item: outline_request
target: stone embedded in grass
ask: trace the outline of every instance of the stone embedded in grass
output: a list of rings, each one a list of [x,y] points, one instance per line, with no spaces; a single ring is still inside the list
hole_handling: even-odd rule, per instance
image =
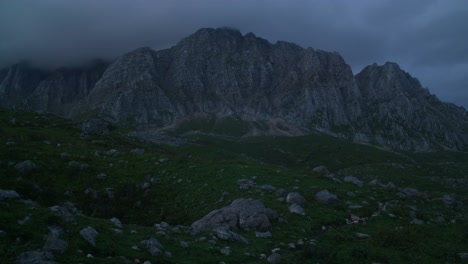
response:
[[[216,234],[219,239],[229,241],[236,242],[240,242],[245,244],[249,244],[248,240],[236,233],[232,231],[225,227],[219,227],[215,229]]]
[[[87,227],[82,229],[80,232],[81,237],[95,247],[96,245],[96,239],[99,234],[95,229],[89,226]]]
[[[108,175],[105,173],[100,173],[95,177],[100,180],[104,180],[107,179]]]
[[[267,238],[272,237],[272,235],[270,231],[265,231],[267,232],[258,232],[254,233],[256,234],[256,237],[261,238]]]
[[[162,245],[156,238],[152,237],[150,239],[141,241],[142,244],[144,244],[148,252],[153,256],[157,256],[162,254],[163,252],[164,247]]]
[[[346,182],[352,183],[360,187],[364,186],[363,185],[363,182],[357,178],[353,176],[345,176],[344,179],[345,183]]]
[[[277,190],[276,194],[277,196],[281,196],[284,197],[287,193],[287,191],[283,188],[281,188]]]
[[[145,150],[144,149],[136,148],[134,149],[133,149],[129,152],[132,154],[134,154],[141,155],[145,153]]]
[[[296,204],[291,204],[293,205],[289,206],[289,212],[292,213],[298,214],[301,215],[305,215],[305,211],[304,210],[300,205]]]
[[[368,234],[360,233],[355,233],[355,235],[359,238],[369,238],[369,235]]]
[[[51,252],[47,251],[37,250],[35,251],[27,251],[22,253],[18,256],[16,260],[16,264],[28,264],[35,263],[48,264],[52,264],[56,263],[55,260],[54,256]]]
[[[239,184],[240,189],[248,189],[254,186],[255,184],[256,183],[252,180],[248,179],[241,179],[237,181],[238,186]]]
[[[274,253],[270,255],[267,259],[268,262],[274,264],[282,263],[281,262],[281,255],[278,253]]]
[[[26,160],[16,164],[14,168],[20,173],[24,175],[26,175],[30,174],[38,168],[36,164],[30,160]]]
[[[185,241],[180,241],[180,243],[179,243],[182,248],[188,248],[189,247],[189,243]]]
[[[20,197],[20,196],[16,191],[12,190],[6,190],[0,189],[0,201],[14,199],[19,199]]]
[[[115,226],[119,228],[123,228],[123,226],[121,222],[118,218],[114,217],[109,220],[115,225]]]
[[[44,250],[53,251],[51,252],[61,253],[65,252],[68,247],[68,243],[65,241],[61,239],[56,237],[48,236],[43,247]]]
[[[301,205],[307,202],[306,201],[306,200],[300,193],[296,192],[289,192],[286,198],[286,202],[293,204],[296,204]]]
[[[263,184],[265,185],[260,186],[261,189],[269,191],[275,191],[276,189],[277,188],[273,186],[268,184]]]
[[[229,256],[231,254],[231,250],[230,247],[225,247],[221,249],[220,248],[220,253],[226,256]]]
[[[66,222],[73,222],[75,221],[75,217],[73,215],[67,208],[63,206],[56,205],[48,208],[51,210],[52,215],[60,218]]]
[[[317,174],[326,176],[326,175],[330,174],[330,171],[326,168],[328,167],[322,166],[318,166],[314,168],[313,169],[312,171]]]
[[[332,204],[337,203],[339,202],[338,198],[335,194],[331,193],[327,190],[322,190],[315,195],[315,199],[320,202],[327,204]]]
[[[400,188],[398,193],[396,194],[401,198],[414,197],[425,198],[425,199],[429,198],[429,195],[427,193],[423,192],[420,191],[414,188],[404,187],[406,188]]]

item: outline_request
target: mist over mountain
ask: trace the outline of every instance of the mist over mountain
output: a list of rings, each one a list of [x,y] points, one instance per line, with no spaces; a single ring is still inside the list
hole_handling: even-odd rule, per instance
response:
[[[96,61],[84,67],[64,68],[49,72],[32,68],[25,64],[15,64],[0,71],[0,105],[4,107],[44,111],[67,117],[74,117],[92,113],[113,123],[140,128],[168,129],[193,118],[220,120],[227,117],[235,118],[245,125],[244,136],[266,134],[300,135],[318,131],[342,138],[400,149],[427,150],[442,148],[465,150],[468,143],[468,115],[464,109],[448,103],[443,103],[421,86],[420,82],[394,63],[367,66],[354,77],[350,67],[337,52],[328,52],[309,48],[305,49],[293,43],[280,41],[273,44],[250,33],[243,35],[238,31],[230,28],[203,28],[168,49],[156,51],[149,48],[141,48],[127,53],[111,63]]]

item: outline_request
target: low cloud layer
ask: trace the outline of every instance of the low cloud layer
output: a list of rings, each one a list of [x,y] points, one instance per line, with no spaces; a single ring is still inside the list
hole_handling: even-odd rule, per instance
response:
[[[251,32],[272,42],[283,40],[297,43],[301,46],[340,52],[356,73],[365,66],[376,62],[395,61],[404,69],[420,80],[422,84],[444,101],[450,101],[468,108],[468,13],[468,1],[462,0],[356,0],[352,1],[344,0],[297,0],[293,1],[279,0],[151,0],[1,0],[0,5],[0,68],[24,59],[39,65],[51,67],[80,64],[97,57],[111,59],[139,47],[148,46],[157,49],[166,48],[175,44],[182,38],[202,27],[216,27],[229,26],[237,28],[244,33]]]

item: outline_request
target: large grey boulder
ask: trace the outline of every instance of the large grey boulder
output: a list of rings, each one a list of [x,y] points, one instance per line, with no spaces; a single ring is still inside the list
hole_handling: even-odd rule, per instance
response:
[[[0,201],[14,199],[19,199],[20,197],[20,196],[16,191],[12,190],[6,190],[0,189]]]
[[[322,190],[315,195],[315,199],[320,202],[327,204],[333,204],[338,202],[339,201],[337,196],[335,194],[331,193],[327,190]]]
[[[80,231],[80,236],[88,242],[95,247],[96,245],[96,239],[98,235],[98,232],[93,228],[89,226]]]
[[[274,211],[265,207],[261,201],[250,199],[236,199],[228,206],[211,212],[201,219],[192,224],[192,228],[198,230],[211,230],[218,227],[225,227],[229,229],[255,230],[256,231],[267,231],[271,230],[271,224],[270,220],[275,220],[277,216]]]
[[[36,164],[30,160],[25,160],[25,161],[18,163],[15,165],[15,169],[22,174],[26,175],[31,173],[37,169],[38,168]]]
[[[37,251],[27,251],[22,253],[18,256],[16,260],[16,264],[56,264],[54,256],[51,252],[47,251],[35,250]]]
[[[306,201],[306,200],[300,193],[296,192],[290,192],[286,197],[286,202],[293,204],[296,204],[301,205],[307,202]]]

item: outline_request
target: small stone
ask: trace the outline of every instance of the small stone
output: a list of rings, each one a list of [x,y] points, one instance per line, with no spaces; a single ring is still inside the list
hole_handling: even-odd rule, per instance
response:
[[[260,188],[264,190],[271,191],[275,191],[276,189],[274,186],[267,184],[263,185],[260,187]]]
[[[297,246],[293,243],[288,243],[288,247],[291,249],[295,249],[296,247]]]
[[[306,200],[300,193],[296,192],[289,192],[286,198],[286,202],[293,204],[296,204],[301,205],[307,202],[306,201]]]
[[[68,243],[65,241],[61,239],[53,237],[48,237],[43,247],[44,250],[46,250],[59,253],[64,253],[68,246]]]
[[[273,264],[277,264],[281,262],[281,255],[278,253],[274,253],[268,257],[267,260],[268,262]]]
[[[360,233],[356,233],[356,236],[359,238],[367,238],[370,236],[368,234]]]
[[[22,219],[17,221],[18,223],[18,224],[22,225],[26,224],[31,221],[31,220],[30,216],[27,216]]]
[[[336,203],[339,201],[337,196],[336,195],[331,193],[327,190],[322,190],[315,195],[315,199],[320,202],[327,204],[331,204]]]
[[[345,182],[349,182],[354,184],[360,187],[364,186],[363,185],[363,182],[355,177],[353,176],[345,176],[344,179]]]
[[[290,213],[293,213],[301,215],[305,215],[305,211],[304,210],[300,205],[296,204],[292,204],[289,208]]]
[[[100,180],[104,180],[107,179],[108,175],[104,173],[100,173],[95,177]]]
[[[87,256],[85,257],[89,258],[93,258],[95,257],[91,254],[87,254]]]
[[[248,189],[254,186],[255,184],[256,183],[252,180],[246,179],[241,179],[237,181],[237,185],[238,184],[240,189]]]
[[[256,236],[256,237],[261,238],[267,238],[272,237],[272,235],[270,231],[265,231],[267,232],[255,232]]]
[[[221,249],[220,248],[220,253],[226,256],[229,256],[231,254],[231,250],[230,247],[225,247]]]
[[[145,150],[144,149],[136,148],[134,149],[133,149],[129,152],[132,154],[134,154],[141,155],[145,153]]]
[[[114,217],[109,220],[115,225],[115,226],[119,228],[123,228],[123,226],[121,222],[118,218]]]
[[[328,171],[327,167],[323,166],[319,166],[314,168],[313,169],[312,171],[318,174],[322,175],[326,175],[330,174],[329,169]]]
[[[183,248],[188,248],[189,247],[189,243],[188,243],[184,241],[180,241],[180,246]]]
[[[88,242],[95,247],[96,245],[96,239],[98,235],[98,232],[93,228],[89,226],[80,231],[80,236]]]
[[[151,264],[151,262],[150,261],[147,261],[143,262],[143,264]]]

